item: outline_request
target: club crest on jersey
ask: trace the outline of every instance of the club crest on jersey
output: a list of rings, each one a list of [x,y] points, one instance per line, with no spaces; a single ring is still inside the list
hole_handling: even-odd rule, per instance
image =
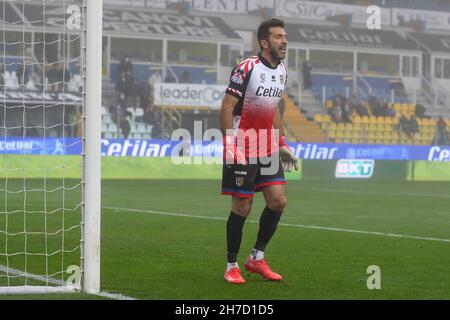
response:
[[[265,83],[266,79],[266,74],[265,73],[261,73],[260,76],[261,83]]]
[[[232,81],[238,84],[242,84],[243,82],[242,78],[241,78],[240,74],[236,73],[232,76],[231,81]]]
[[[274,75],[272,75],[272,82],[276,82],[276,76]]]
[[[283,84],[284,82],[284,75],[280,75],[280,84]]]
[[[235,182],[237,187],[242,187],[244,183],[244,177],[236,177],[236,178]]]

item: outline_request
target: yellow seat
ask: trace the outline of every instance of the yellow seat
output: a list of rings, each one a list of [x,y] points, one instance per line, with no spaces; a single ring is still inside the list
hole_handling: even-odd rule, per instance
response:
[[[363,116],[362,119],[361,123],[366,124],[368,124],[370,121],[368,116]]]
[[[323,118],[321,114],[316,114],[314,117],[314,121],[320,123],[322,123],[323,122]]]
[[[362,118],[358,115],[355,115],[352,119],[353,123],[356,124],[360,124],[362,122]]]
[[[384,117],[377,117],[376,119],[376,123],[379,124],[384,124],[385,122],[385,121]]]
[[[361,136],[361,132],[357,131],[353,131],[352,134],[352,138],[355,139],[359,139]]]
[[[331,138],[335,138],[337,134],[336,131],[332,130],[328,131],[328,136]]]

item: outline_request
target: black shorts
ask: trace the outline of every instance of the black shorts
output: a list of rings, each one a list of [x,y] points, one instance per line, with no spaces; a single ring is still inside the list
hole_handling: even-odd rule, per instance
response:
[[[259,161],[255,164],[249,164],[245,165],[235,164],[228,165],[224,163],[223,165],[222,188],[222,195],[230,195],[241,198],[252,198],[255,192],[261,191],[264,187],[272,185],[285,185],[286,183],[283,169],[280,160],[278,163],[278,167],[269,168],[272,164],[264,164]]]

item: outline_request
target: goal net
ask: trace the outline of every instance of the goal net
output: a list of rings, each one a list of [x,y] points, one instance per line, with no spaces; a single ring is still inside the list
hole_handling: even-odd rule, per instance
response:
[[[89,70],[89,64],[98,63],[97,55],[101,57],[101,46],[92,45],[94,32],[88,30],[100,27],[100,31],[95,37],[101,44],[101,22],[91,22],[93,13],[97,14],[96,20],[101,20],[101,1],[73,0],[2,0],[0,4],[1,31],[0,36],[0,294],[69,292],[81,290],[92,292],[98,291],[99,281],[99,200],[93,204],[91,196],[99,197],[99,173],[87,174],[99,166],[91,160],[99,161],[99,156],[92,156],[92,152],[99,152],[99,129],[86,130],[97,121],[100,127],[96,109],[101,110],[100,92],[101,70]],[[91,92],[87,91],[89,71],[91,74]]]

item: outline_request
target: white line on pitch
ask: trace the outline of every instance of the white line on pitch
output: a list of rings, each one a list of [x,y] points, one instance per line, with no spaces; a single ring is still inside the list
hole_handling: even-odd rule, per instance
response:
[[[311,191],[317,191],[330,192],[345,193],[369,195],[376,195],[391,196],[398,197],[396,196],[413,197],[425,197],[443,199],[450,199],[450,198],[449,196],[432,194],[428,194],[406,193],[396,193],[382,192],[374,191],[352,190],[342,190],[330,188],[321,188],[313,187],[306,190]]]
[[[377,232],[358,230],[340,228],[297,224],[279,223],[280,226],[284,226],[291,227],[311,229],[341,232],[361,234],[376,236],[392,237],[399,238],[432,241],[445,242],[450,243],[450,239],[446,239],[430,237],[424,237],[418,236],[397,234],[391,233]],[[101,208],[105,209],[117,211],[123,211],[154,214],[168,216],[174,216],[190,218],[194,218],[210,220],[218,220],[225,221],[229,218],[220,217],[204,216],[187,214],[168,212],[145,209],[138,209],[128,208],[114,207],[104,206]],[[253,223],[260,223],[257,221],[251,220],[247,220],[248,222]]]
[[[3,272],[12,275],[26,277],[38,281],[60,286],[65,286],[66,284],[64,281],[57,279],[40,275],[37,275],[9,267],[9,268],[4,265],[0,265],[0,272]],[[116,300],[137,300],[136,298],[130,297],[121,294],[111,293],[102,291],[93,295],[104,297]]]

